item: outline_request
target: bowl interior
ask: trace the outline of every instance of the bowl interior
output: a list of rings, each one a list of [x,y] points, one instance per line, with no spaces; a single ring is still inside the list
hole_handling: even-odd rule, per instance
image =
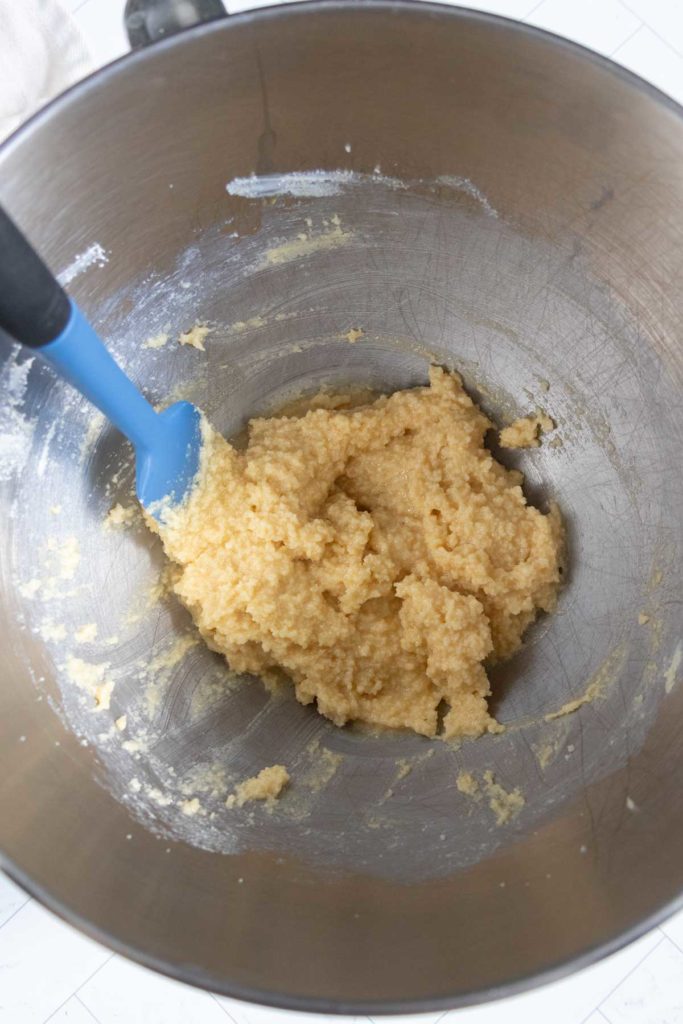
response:
[[[198,33],[120,66],[54,112],[76,140],[85,195],[77,199],[65,178],[52,187],[63,211],[82,203],[88,232],[52,257],[123,365],[155,403],[190,398],[226,436],[238,437],[249,419],[323,387],[388,391],[424,383],[430,361],[458,370],[476,401],[500,424],[542,405],[559,425],[552,445],[499,457],[524,471],[528,499],[542,508],[556,499],[568,526],[569,573],[556,614],[538,620],[518,655],[492,671],[493,707],[506,732],[461,744],[333,726],[287,691],[271,696],[258,680],[238,678],[198,640],[188,614],[167,591],[163,553],[135,510],[131,454],[119,435],[42,365],[7,347],[1,376],[5,407],[4,509],[9,526],[3,560],[8,676],[1,697],[0,806],[13,812],[2,841],[11,867],[60,908],[126,951],[190,981],[280,1003],[341,1009],[407,1008],[476,999],[618,940],[681,891],[681,865],[664,847],[682,839],[672,806],[683,768],[675,737],[683,710],[676,672],[680,663],[680,348],[670,285],[681,268],[681,247],[647,251],[648,271],[632,255],[646,200],[663,246],[680,190],[663,171],[627,201],[621,151],[629,132],[621,116],[629,98],[670,125],[675,115],[585,56],[558,49],[554,74],[545,63],[551,43],[489,21],[402,9],[402,21],[379,5],[364,12],[295,12]],[[425,141],[404,83],[395,79],[385,95],[406,94],[400,144],[387,125],[376,169],[366,123],[343,117],[337,126],[302,94],[301,70],[284,60],[274,32],[285,32],[328,84],[345,75],[336,57],[362,17],[375,42],[375,65],[393,68],[411,31],[433,55],[421,103],[445,93],[447,54],[458,48],[461,91],[473,89],[461,62],[480,75],[479,128],[449,94],[468,153],[444,157],[435,127],[428,166],[402,150],[405,140]],[[168,135],[173,117],[157,81],[171,77],[196,99],[201,62],[223,69],[210,116],[201,110],[179,143]],[[115,102],[131,158],[127,204],[99,165],[98,145],[81,133]],[[234,784],[274,762],[287,765],[294,781],[275,809],[224,807]],[[17,174],[29,152],[52,152],[57,142],[46,119],[6,151],[8,204],[30,216]],[[243,43],[252,30],[275,70],[264,126],[250,128],[254,64]],[[457,774],[490,772],[506,793],[521,792],[522,808],[459,792]],[[306,160],[273,164],[269,134],[308,147]],[[388,101],[355,87],[346,100],[374,122]],[[493,142],[494,85],[509,91],[517,122],[501,121]],[[257,137],[257,180],[222,155],[231,146],[240,154]],[[573,190],[549,186],[562,147],[573,156]],[[198,321],[210,325],[204,353],[176,341]],[[481,55],[500,53],[504,36],[509,63],[484,82]],[[219,172],[188,159],[200,142],[222,158]],[[149,85],[142,113],[125,107],[138,78]],[[583,115],[591,86],[603,90],[599,119]],[[109,707],[94,710],[93,686],[112,684]],[[554,83],[545,113],[536,106],[541,75]],[[284,938],[298,950],[284,968],[277,953]],[[329,70],[311,52],[318,37],[328,46]],[[411,49],[407,75],[417,82],[421,53]],[[228,121],[225,141],[207,134],[220,116]],[[649,153],[664,143],[651,115]],[[507,152],[511,170],[505,179],[491,168]],[[391,964],[370,968],[390,941]],[[97,207],[96,188],[109,188],[107,210]],[[539,137],[547,142],[546,166],[538,168]],[[643,871],[645,857],[657,857],[660,871]],[[556,79],[576,91],[568,104]]]

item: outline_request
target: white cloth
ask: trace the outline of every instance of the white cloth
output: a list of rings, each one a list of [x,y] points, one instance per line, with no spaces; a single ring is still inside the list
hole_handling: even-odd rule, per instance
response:
[[[58,0],[0,0],[0,141],[50,99],[87,74],[94,66],[86,43],[73,19]]]

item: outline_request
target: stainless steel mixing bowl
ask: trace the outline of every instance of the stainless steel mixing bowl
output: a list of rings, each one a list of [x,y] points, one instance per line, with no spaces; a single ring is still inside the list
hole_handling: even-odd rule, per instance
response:
[[[163,565],[159,547],[139,521],[126,530],[104,530],[101,521],[115,502],[130,506],[131,469],[126,446],[40,365],[3,345],[2,686],[0,690],[0,842],[5,869],[47,905],[119,951],[184,980],[243,998],[301,1009],[365,1012],[451,1007],[490,998],[554,977],[612,951],[680,905],[683,882],[683,686],[680,682],[682,525],[683,129],[679,108],[659,93],[591,53],[511,22],[431,5],[373,2],[275,8],[201,26],[110,66],[59,99],[5,144],[0,156],[0,196],[155,402],[183,393],[201,405],[219,428],[236,435],[250,415],[324,384],[392,389],[424,382],[429,358],[457,368],[489,412],[503,419],[542,404],[556,420],[562,444],[509,457],[526,472],[530,499],[559,501],[568,524],[570,572],[557,614],[538,622],[520,654],[492,672],[495,711],[508,731],[460,745],[334,727],[287,695],[272,699],[258,681],[235,681],[218,658],[193,641],[187,613],[151,589]],[[290,767],[294,781],[277,809],[226,810],[225,795],[240,778],[277,761]],[[457,789],[459,771],[481,778],[488,768],[508,794],[518,787],[526,804],[509,818]],[[70,657],[114,685],[110,708],[97,711]],[[204,354],[173,340],[198,320],[213,325]],[[571,701],[585,699],[574,713],[546,719]],[[343,336],[353,327],[365,332],[354,346]],[[320,169],[350,174],[286,176]]]

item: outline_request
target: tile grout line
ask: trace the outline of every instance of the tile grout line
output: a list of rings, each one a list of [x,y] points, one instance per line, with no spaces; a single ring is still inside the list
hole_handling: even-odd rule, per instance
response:
[[[638,18],[642,21],[643,20],[641,15],[636,13],[628,4],[625,0],[618,0],[619,5],[625,10],[629,13]]]
[[[641,967],[651,954],[663,944],[666,938],[659,928],[657,928],[661,938],[634,966],[601,1000],[595,1008],[602,1013],[601,1008],[604,1004],[621,986],[627,979],[631,977],[636,970]],[[601,1015],[605,1018],[605,1013]]]
[[[604,1022],[605,1020],[605,1024],[611,1024],[597,1005],[593,1010],[591,1010],[587,1016],[583,1018],[580,1024],[586,1024],[587,1021],[597,1013]]]
[[[546,0],[538,0],[524,16],[519,19],[520,22],[526,22],[528,18],[530,18],[532,14],[540,8],[545,1]]]
[[[663,933],[664,937],[668,939],[681,954],[683,954],[683,946],[679,945],[678,941],[670,936],[667,932],[663,930],[660,925],[660,930]]]
[[[83,1001],[80,997],[76,991],[73,996],[95,1023],[96,1024],[101,1024],[100,1020],[95,1015],[90,1009]]]
[[[227,1010],[222,1004],[219,1000],[218,996],[212,992],[208,993],[218,1006],[226,1015],[233,1024],[237,1024],[234,1017]]]
[[[640,21],[636,29],[635,29],[623,40],[618,45],[618,46],[609,52],[608,57],[613,58],[623,46],[624,46],[638,34],[645,25],[644,21]]]
[[[625,10],[637,20],[638,24],[635,29],[612,50],[606,55],[611,59],[618,50],[634,37],[642,28],[649,27],[636,12],[632,11],[622,0],[618,0]],[[529,12],[519,19],[522,22],[527,23],[528,19],[545,3],[545,0],[539,0],[532,8]],[[593,47],[587,47],[586,44],[578,43],[586,48],[591,49]],[[560,34],[560,38],[569,38],[571,41],[571,37],[566,37]],[[532,27],[536,27],[533,22],[528,22]],[[558,34],[555,30],[554,34]]]
[[[670,50],[670,51],[681,59],[683,59],[683,52],[675,47],[663,36],[648,24],[646,26],[661,43]]]
[[[652,26],[647,22],[643,21],[643,26],[649,29],[656,38],[675,54],[683,59],[683,53],[675,47]],[[617,0],[623,8],[636,17],[641,17],[632,10],[624,0]]]
[[[18,913],[26,907],[28,903],[32,901],[32,897],[29,895],[27,895],[25,901],[13,911],[7,919],[0,926],[0,930],[6,926]]]
[[[82,987],[90,981],[102,968],[107,965],[116,954],[110,952],[110,955],[75,989],[71,991],[63,1001],[50,1013],[48,1017],[44,1019],[43,1024],[47,1024],[53,1018],[55,1014],[59,1012],[72,997],[78,998],[78,993]],[[85,1009],[90,1013],[90,1009],[83,1003]],[[79,997],[79,1002],[83,1001]],[[91,1012],[91,1015],[96,1020],[94,1016]]]
[[[78,995],[84,986],[90,982],[95,975],[114,959],[117,955],[115,952],[110,952],[107,958],[74,990],[74,995]]]
[[[610,52],[609,57],[618,59],[619,50],[623,47],[643,30],[648,27],[644,22],[641,23],[637,30],[629,36],[612,51]],[[645,79],[643,75],[639,76],[649,83],[647,84],[652,84],[650,79]],[[638,70],[633,73],[639,74]]]

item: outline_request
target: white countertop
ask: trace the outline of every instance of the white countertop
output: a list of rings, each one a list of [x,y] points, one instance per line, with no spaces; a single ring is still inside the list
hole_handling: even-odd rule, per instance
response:
[[[253,1006],[195,990],[135,965],[85,937],[41,907],[0,873],[0,1024],[205,1024],[283,1024],[297,1020],[312,1021],[372,1020],[293,1014]],[[523,995],[472,1009],[381,1020],[420,1021],[429,1024],[554,1024],[683,1024],[683,912],[612,957],[569,978]],[[683,103],[683,0],[473,0],[460,0],[460,6],[488,10],[531,23],[568,37],[622,63]],[[122,24],[123,0],[62,0],[72,12],[98,66],[128,51]],[[270,4],[272,0],[227,0],[229,12]]]

